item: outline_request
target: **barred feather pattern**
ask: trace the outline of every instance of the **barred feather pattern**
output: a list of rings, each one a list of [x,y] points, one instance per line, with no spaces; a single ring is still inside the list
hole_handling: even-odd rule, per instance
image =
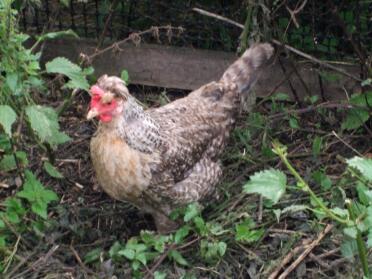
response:
[[[206,200],[214,195],[216,186],[222,175],[221,165],[218,159],[225,146],[239,110],[240,95],[245,94],[258,77],[264,65],[273,53],[273,48],[268,44],[258,44],[246,51],[243,56],[230,66],[218,82],[212,82],[192,92],[186,97],[177,100],[161,107],[144,110],[130,94],[124,84],[119,78],[104,76],[98,82],[98,86],[104,90],[111,92],[125,101],[123,114],[109,123],[101,123],[96,134],[91,143],[91,149],[92,159],[98,179],[104,190],[114,198],[129,201],[153,215],[159,230],[164,230],[172,224],[165,217],[176,207],[190,202]]]

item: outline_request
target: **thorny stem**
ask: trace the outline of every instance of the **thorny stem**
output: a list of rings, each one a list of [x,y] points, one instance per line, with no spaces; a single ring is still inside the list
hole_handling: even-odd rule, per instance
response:
[[[359,257],[361,261],[363,271],[364,275],[368,278],[370,278],[368,265],[367,254],[365,244],[362,237],[360,230],[358,229],[356,220],[357,218],[354,213],[355,213],[352,207],[351,200],[347,199],[345,202],[350,216],[354,223],[354,226],[357,232],[356,237],[357,246]]]
[[[286,166],[291,173],[296,179],[298,183],[298,187],[305,192],[309,193],[310,196],[321,209],[325,212],[327,216],[343,225],[350,225],[350,221],[346,219],[341,218],[333,213],[318,197],[311,189],[307,182],[303,179],[300,175],[293,167],[287,158],[287,154],[285,150],[282,145],[278,142],[273,142],[273,146],[275,153],[279,156],[281,160]]]

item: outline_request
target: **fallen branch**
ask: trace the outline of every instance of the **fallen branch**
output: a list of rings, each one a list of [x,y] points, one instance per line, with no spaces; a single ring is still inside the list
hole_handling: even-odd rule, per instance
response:
[[[317,239],[312,242],[305,250],[278,278],[279,279],[285,279],[307,256],[316,246],[318,246],[321,241],[325,236],[327,234],[332,230],[333,226],[332,224],[327,224],[327,225],[323,232],[320,233]]]

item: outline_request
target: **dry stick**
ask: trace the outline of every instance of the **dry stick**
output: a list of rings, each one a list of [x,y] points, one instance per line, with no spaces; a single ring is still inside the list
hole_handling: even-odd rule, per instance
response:
[[[332,131],[332,134],[346,146],[349,148],[359,156],[362,157],[364,156],[354,148],[348,143],[344,140],[334,131]]]
[[[301,245],[295,248],[288,253],[281,262],[279,266],[274,270],[268,278],[269,279],[275,279],[279,273],[281,269],[289,263],[291,259],[305,248],[310,242],[310,240],[308,238],[301,243]]]
[[[323,232],[319,234],[318,238],[312,242],[306,250],[289,266],[278,278],[279,279],[285,279],[306,257],[316,246],[318,246],[321,241],[325,236],[327,234],[331,231],[334,226],[332,225],[334,224],[327,224],[327,225]]]
[[[149,271],[148,269],[146,276],[145,275],[144,279],[149,279],[151,278],[158,267],[166,258],[168,254],[171,250],[175,248],[176,244],[174,243],[168,247],[168,248],[160,257],[157,261],[152,267]]]
[[[296,27],[297,28],[299,28],[299,25],[297,21],[296,16],[305,6],[307,2],[307,0],[304,0],[302,4],[301,3],[300,7],[294,9],[296,10],[293,10],[289,9],[287,5],[286,6],[287,11],[289,12],[292,20]],[[298,6],[298,3],[297,4]]]
[[[95,274],[92,270],[87,267],[82,261],[79,255],[75,249],[72,245],[70,245],[70,249],[75,257],[79,264],[83,270],[90,274]]]
[[[181,27],[164,26],[161,26],[157,27],[152,27],[144,31],[139,32],[130,34],[129,37],[128,37],[101,50],[92,54],[93,55],[87,56],[88,60],[92,61],[95,57],[113,49],[118,49],[118,47],[124,43],[132,40],[136,37],[140,37],[146,34],[153,33],[154,31],[163,30],[178,30],[179,32],[183,32],[183,28]]]
[[[104,38],[105,35],[108,29],[108,25],[110,24],[111,20],[114,10],[116,7],[119,1],[118,0],[114,0],[111,5],[110,7],[109,14],[106,20],[103,31],[100,36],[96,47],[96,52],[100,48],[103,42]]]
[[[279,46],[281,46],[294,53],[302,57],[321,65],[325,67],[333,70],[351,78],[358,81],[362,81],[361,79],[349,73],[344,70],[316,58],[297,49],[272,38],[273,43]],[[242,29],[244,29],[244,25],[222,16],[197,8],[193,8],[193,11],[195,11],[203,15],[204,15],[218,19],[225,22],[229,23]]]

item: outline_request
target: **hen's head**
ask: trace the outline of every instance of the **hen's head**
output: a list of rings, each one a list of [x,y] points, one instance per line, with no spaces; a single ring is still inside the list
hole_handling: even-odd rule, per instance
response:
[[[114,118],[122,114],[124,110],[126,102],[130,96],[129,92],[124,82],[120,78],[113,76],[109,76],[105,75],[100,77],[96,84],[92,86],[90,90],[91,94],[91,98],[90,109],[87,115],[87,119],[89,120],[95,117],[99,117],[100,122],[110,122]]]

